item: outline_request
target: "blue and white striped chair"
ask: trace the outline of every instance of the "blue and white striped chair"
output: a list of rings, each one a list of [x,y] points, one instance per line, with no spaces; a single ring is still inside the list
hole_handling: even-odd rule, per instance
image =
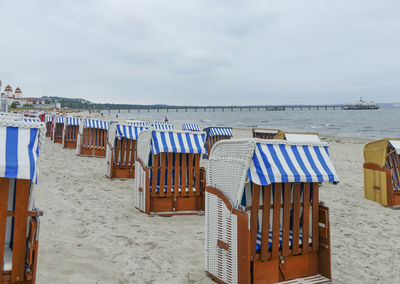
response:
[[[0,234],[0,270],[1,282],[8,283],[34,283],[36,276],[36,269],[38,249],[39,216],[43,214],[34,207],[32,194],[37,178],[37,161],[39,154],[39,145],[44,135],[39,133],[45,131],[43,123],[26,122],[21,119],[20,121],[0,121]]]
[[[231,139],[233,135],[232,130],[232,128],[228,127],[208,127],[202,130],[207,133],[206,141],[206,145],[207,153],[209,153],[210,153],[212,148],[215,143],[221,140],[227,139]],[[207,158],[208,158],[208,154],[206,154],[202,157]]]
[[[52,127],[54,116],[49,114],[46,114],[45,118],[46,128],[46,137],[52,137]]]
[[[80,124],[78,136],[77,140],[77,144],[76,151],[77,155],[90,156],[101,157],[105,157],[106,153],[106,150],[108,131],[111,122],[105,120],[101,120],[86,118],[83,123]]]
[[[57,116],[54,120],[52,138],[54,143],[58,143],[62,144],[64,127],[65,118],[64,117]]]
[[[184,123],[182,129],[182,130],[193,131],[200,131],[200,126],[199,124],[189,123]]]
[[[110,178],[135,178],[135,172],[136,148],[136,141],[139,135],[139,133],[147,128],[143,126],[139,126],[122,124],[111,124],[108,133],[108,139],[106,155],[106,176]]]
[[[331,278],[330,243],[328,209],[319,203],[319,184],[323,182],[338,183],[338,177],[332,164],[326,143],[294,142],[282,140],[249,139],[223,140],[214,146],[210,155],[207,173],[206,204],[206,271],[211,278],[224,283],[272,283],[310,276],[318,283],[324,283]]]
[[[63,141],[63,147],[66,148],[74,149],[76,148],[79,129],[79,125],[82,123],[82,119],[77,117],[67,117],[66,119],[65,117],[65,122],[63,132],[62,143]]]
[[[140,133],[137,142],[137,157],[135,167],[135,206],[140,210],[148,214],[191,214],[200,212],[204,210],[204,199],[205,175],[204,171],[200,166],[201,155],[206,152],[204,147],[205,139],[205,132],[182,131],[166,130],[147,130]]]

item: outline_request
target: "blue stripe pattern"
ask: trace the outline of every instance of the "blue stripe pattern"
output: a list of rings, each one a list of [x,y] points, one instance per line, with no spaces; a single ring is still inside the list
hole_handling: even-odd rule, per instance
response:
[[[28,147],[28,154],[30,162],[30,180],[34,180],[35,172],[36,169],[35,166],[34,151],[38,149],[34,149],[34,145],[37,140],[38,134],[38,129],[33,128],[31,129],[30,130],[30,141]]]
[[[154,129],[161,130],[171,130],[173,129],[173,125],[172,124],[164,123],[152,123],[151,125]]]
[[[118,124],[117,127],[117,138],[125,138],[130,139],[137,140],[139,133],[148,128],[138,126],[128,125],[124,125]]]
[[[318,146],[303,143],[299,144],[281,143],[283,144],[265,142],[261,144],[257,143],[248,171],[248,176],[250,180],[259,185],[266,185],[274,183],[289,182],[338,182],[338,177],[329,156],[326,145]]]
[[[32,118],[24,118],[24,121],[27,122],[40,122],[40,119]]]
[[[80,118],[79,118],[70,117],[66,118],[66,124],[68,125],[75,126],[79,126],[82,119]]]
[[[126,121],[127,124],[135,126],[141,126],[143,127],[147,125],[148,123],[144,121],[128,121],[130,120]]]
[[[18,176],[18,133],[19,128],[15,127],[7,127],[6,134],[6,151],[5,160],[6,164],[5,171],[5,177],[10,178],[17,178]]]
[[[188,123],[184,123],[182,129],[183,130],[196,131],[200,131],[200,125],[198,124]]]
[[[90,119],[86,119],[85,122],[85,128],[90,128],[101,129],[108,130],[110,125],[109,121],[100,120]]]
[[[56,117],[56,119],[55,123],[65,124],[64,123],[64,117]]]
[[[207,152],[204,147],[205,141],[205,132],[194,133],[196,132],[174,131],[152,131],[152,140],[151,142],[153,154],[158,154],[162,152],[177,153],[196,153],[203,154]]]

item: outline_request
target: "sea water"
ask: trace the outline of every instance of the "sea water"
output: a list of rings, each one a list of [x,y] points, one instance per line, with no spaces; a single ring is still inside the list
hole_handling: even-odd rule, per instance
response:
[[[168,113],[165,109],[155,110],[139,110],[102,111],[103,115],[110,115],[115,117],[138,120],[155,121],[164,121],[166,117],[170,123],[181,124],[185,122],[199,123],[203,126],[255,127],[270,128],[277,128],[286,131],[317,132],[321,134],[340,136],[371,138],[396,137],[400,137],[400,107],[382,107],[377,110],[343,110],[339,108],[325,110],[325,108],[313,109],[303,108],[303,110],[297,109],[293,110],[289,109],[282,111],[249,110],[243,107],[242,111],[236,110],[228,110],[198,109],[197,111],[190,109],[169,110]]]

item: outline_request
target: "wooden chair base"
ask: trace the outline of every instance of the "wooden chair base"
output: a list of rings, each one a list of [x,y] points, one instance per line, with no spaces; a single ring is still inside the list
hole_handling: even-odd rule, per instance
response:
[[[80,150],[80,154],[78,154],[82,156],[97,157],[105,157],[106,155],[106,150],[104,149],[100,150],[94,149],[81,148]]]
[[[133,171],[130,170],[130,168],[118,168],[114,166],[111,170],[111,174],[110,177],[111,179],[115,178],[124,179],[134,179],[135,177],[135,172],[133,167]]]
[[[62,137],[54,137],[53,141],[54,143],[58,143],[62,144]]]
[[[148,212],[144,212],[138,208],[140,211],[149,215],[169,216],[176,215],[200,215],[204,214],[204,195],[199,196],[183,197],[173,198],[175,197],[158,197],[150,199],[150,209]]]
[[[75,149],[76,147],[77,142],[75,141],[64,141],[64,148],[66,148]]]

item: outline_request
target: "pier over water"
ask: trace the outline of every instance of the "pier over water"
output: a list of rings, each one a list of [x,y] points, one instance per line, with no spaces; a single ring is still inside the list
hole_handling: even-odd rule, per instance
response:
[[[160,105],[138,106],[126,105],[126,107],[102,109],[106,111],[117,110],[121,111],[122,110],[131,112],[158,112],[162,111],[171,112],[212,112],[223,111],[221,112],[254,111],[290,111],[299,110],[303,111],[310,110],[342,110],[344,107],[344,105],[282,105],[278,106],[264,105],[238,106],[178,106]]]

